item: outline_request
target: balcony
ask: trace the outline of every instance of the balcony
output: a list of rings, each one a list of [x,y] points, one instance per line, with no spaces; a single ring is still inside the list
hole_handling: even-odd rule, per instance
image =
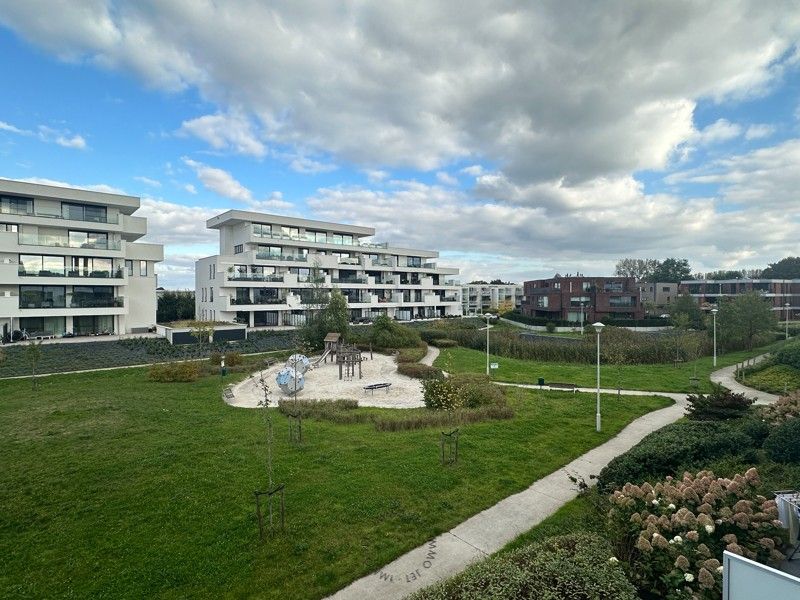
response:
[[[256,259],[263,260],[270,260],[292,262],[308,262],[308,257],[301,255],[274,255],[267,252],[256,252]]]
[[[367,277],[351,277],[349,278],[331,278],[331,282],[335,284],[367,284]]]
[[[34,271],[28,271],[23,267],[18,267],[18,275],[21,277],[59,277],[82,278],[124,278],[124,272],[122,268],[118,268],[114,270],[93,270],[58,268]]]
[[[50,235],[42,235],[26,233],[19,233],[19,245],[30,245],[52,247],[77,248],[107,250],[112,250],[117,251],[121,250],[122,246],[121,241],[109,240],[102,242],[85,242],[83,243],[71,242],[68,238]]]
[[[302,235],[287,235],[276,233],[264,233],[266,232],[256,233],[254,230],[253,235],[260,238],[276,240],[286,240],[304,242],[308,242],[318,244],[328,244],[342,246],[365,248],[379,248],[383,249],[388,248],[388,243],[364,243],[358,242],[346,243],[342,241],[335,241],[331,238],[322,239],[318,239],[314,236],[306,234]]]
[[[0,206],[0,214],[16,215],[21,216],[52,219],[57,220],[63,220],[87,222],[93,223],[114,224],[119,224],[119,216],[117,215],[102,217],[98,216],[78,218],[75,216],[65,217],[61,215],[42,213],[38,213],[34,211],[28,212],[14,209],[4,206]]]
[[[53,309],[76,308],[120,308],[124,306],[124,297],[87,297],[85,298],[72,298],[68,303],[64,298],[60,301],[51,299],[47,300],[28,298],[21,298],[19,304],[19,309]]]
[[[390,260],[382,259],[373,259],[371,262],[372,266],[377,266],[392,267],[394,266]]]
[[[246,281],[269,282],[284,282],[284,274],[269,274],[237,273],[229,273],[227,277],[228,281]]]

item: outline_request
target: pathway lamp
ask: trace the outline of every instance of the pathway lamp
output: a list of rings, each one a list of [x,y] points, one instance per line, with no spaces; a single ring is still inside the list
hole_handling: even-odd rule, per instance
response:
[[[717,350],[716,319],[716,315],[719,309],[715,308],[712,308],[711,311],[713,319],[713,366],[716,367],[717,365]]]
[[[596,394],[596,431],[601,432],[600,394],[600,335],[605,327],[603,323],[597,322],[592,325],[596,333],[597,339],[597,349],[596,372],[597,393]]]

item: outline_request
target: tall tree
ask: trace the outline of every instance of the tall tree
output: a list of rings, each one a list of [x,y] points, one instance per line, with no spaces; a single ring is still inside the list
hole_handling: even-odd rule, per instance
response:
[[[705,278],[711,280],[734,280],[743,279],[746,275],[745,271],[733,270],[718,270],[706,274]]]
[[[762,273],[762,278],[769,279],[800,279],[800,257],[787,257],[775,263],[771,263]]]
[[[671,308],[671,315],[675,324],[679,320],[686,323],[686,328],[700,329],[704,328],[703,314],[697,302],[689,294],[680,294]]]
[[[652,275],[652,281],[670,283],[679,283],[683,280],[687,280],[691,278],[691,269],[687,259],[668,258],[658,264]]]
[[[717,333],[724,343],[752,349],[755,340],[760,336],[774,329],[777,324],[777,317],[767,301],[763,299],[758,292],[749,292],[721,302],[717,316]]]
[[[659,261],[655,259],[623,258],[618,260],[615,269],[615,275],[622,277],[633,277],[641,281],[650,281],[655,269],[659,266]]]

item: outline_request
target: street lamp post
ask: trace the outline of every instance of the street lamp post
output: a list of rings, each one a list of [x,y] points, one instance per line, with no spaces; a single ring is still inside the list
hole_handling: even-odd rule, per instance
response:
[[[483,315],[486,320],[486,375],[489,376],[490,374],[489,351],[489,327],[490,329],[489,320],[494,315],[487,313]]]
[[[716,308],[711,309],[713,321],[713,366],[716,367],[717,365],[717,345],[716,338],[717,340],[716,331],[716,315],[719,309]]]
[[[582,300],[580,303],[580,324],[581,334],[584,334],[584,303]]]
[[[785,302],[786,313],[785,334],[785,339],[788,340],[789,336],[789,310],[790,306],[791,306],[789,302]]]
[[[596,374],[597,387],[596,406],[596,431],[601,432],[600,394],[600,335],[604,329],[604,324],[600,322],[597,322],[593,324],[597,337],[597,351]]]

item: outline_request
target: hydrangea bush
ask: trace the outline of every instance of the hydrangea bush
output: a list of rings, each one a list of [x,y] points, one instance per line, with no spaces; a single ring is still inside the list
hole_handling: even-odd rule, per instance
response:
[[[782,396],[774,403],[759,408],[759,409],[764,420],[773,425],[778,425],[789,419],[800,416],[800,390]]]
[[[685,473],[680,480],[669,477],[652,485],[648,482],[638,485],[627,483],[610,497],[609,524],[617,546],[617,556],[626,563],[630,578],[639,589],[666,598],[719,599],[722,592],[722,554],[724,550],[764,563],[782,560],[784,556],[780,551],[784,544],[784,532],[779,521],[775,502],[757,493],[760,482],[757,470],[751,467],[744,475],[737,474],[733,479],[717,478],[711,471],[702,471],[695,475]]]

